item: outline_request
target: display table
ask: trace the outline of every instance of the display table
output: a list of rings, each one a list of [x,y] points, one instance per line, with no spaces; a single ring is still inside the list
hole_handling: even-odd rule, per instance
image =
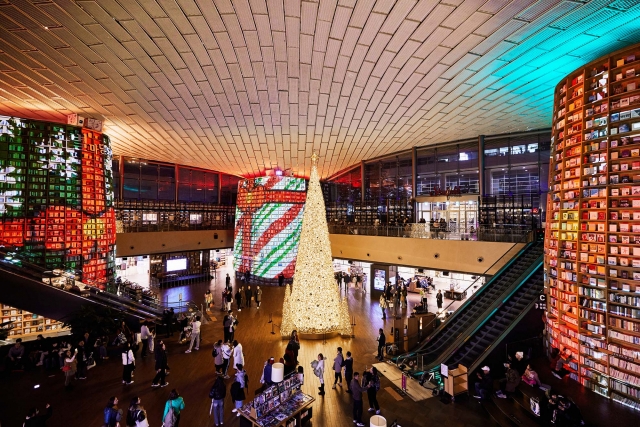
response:
[[[461,301],[467,297],[467,295],[466,291],[458,292],[460,291],[451,291],[449,290],[444,292],[445,298],[455,300]]]
[[[271,411],[258,417],[254,408],[249,403],[240,409],[241,416],[240,421],[240,427],[296,427],[305,425],[312,418],[312,403],[316,400],[313,397],[305,394],[300,391],[296,391],[289,399],[282,403]]]

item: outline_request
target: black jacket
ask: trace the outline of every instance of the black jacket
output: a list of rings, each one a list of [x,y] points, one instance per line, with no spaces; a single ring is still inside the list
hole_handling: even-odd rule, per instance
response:
[[[345,358],[342,364],[342,365],[345,369],[345,376],[353,376],[353,359],[349,358]]]
[[[157,347],[159,348],[155,351],[155,369],[157,370],[162,369],[166,369],[168,361],[167,360],[167,355],[165,349],[164,351],[161,347]]]
[[[386,343],[386,338],[384,333],[382,333],[379,335],[378,342],[378,346],[380,347],[384,347]]]
[[[478,381],[480,384],[480,388],[484,390],[491,391],[493,388],[493,380],[490,374],[487,374],[481,373],[482,378]]]
[[[241,385],[239,381],[234,381],[234,382],[231,387],[231,396],[234,401],[241,401],[245,399],[245,394],[244,390]]]

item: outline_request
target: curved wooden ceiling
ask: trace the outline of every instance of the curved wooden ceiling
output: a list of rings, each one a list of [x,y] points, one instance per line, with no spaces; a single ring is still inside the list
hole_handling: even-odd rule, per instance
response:
[[[324,0],[318,1],[282,0],[0,0],[0,113],[62,122],[71,113],[105,119],[115,153],[174,162],[250,176],[277,165],[308,175],[312,151],[320,152],[320,174],[326,177],[357,162],[407,148],[486,134],[502,133],[550,126],[553,86],[571,70],[606,53],[640,40],[640,8],[637,1],[487,0]]]

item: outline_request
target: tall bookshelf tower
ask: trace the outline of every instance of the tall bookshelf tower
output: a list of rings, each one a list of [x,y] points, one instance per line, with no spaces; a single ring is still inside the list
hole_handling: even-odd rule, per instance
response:
[[[573,72],[558,84],[555,90],[550,168],[550,187],[545,235],[545,291],[547,295],[547,348],[569,349],[574,357],[566,367],[570,372],[570,378],[595,392],[636,409],[640,409],[640,44],[599,59]]]

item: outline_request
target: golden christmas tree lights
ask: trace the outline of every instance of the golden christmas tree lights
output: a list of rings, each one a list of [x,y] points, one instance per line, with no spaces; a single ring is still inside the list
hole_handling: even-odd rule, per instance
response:
[[[288,336],[294,328],[302,335],[337,333],[350,336],[352,331],[347,301],[340,298],[339,289],[335,281],[325,206],[317,170],[317,154],[312,155],[312,166],[304,213],[293,283],[290,295],[285,291],[281,332],[283,336]]]

